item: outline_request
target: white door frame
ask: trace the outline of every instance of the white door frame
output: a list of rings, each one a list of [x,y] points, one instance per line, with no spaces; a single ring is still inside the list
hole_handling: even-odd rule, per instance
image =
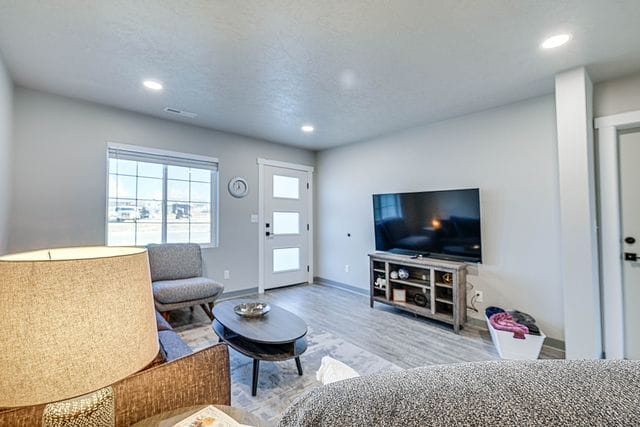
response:
[[[265,219],[264,204],[265,200],[264,187],[264,166],[272,166],[306,172],[309,185],[308,204],[308,219],[309,223],[308,240],[308,261],[309,265],[308,282],[312,284],[314,275],[314,254],[313,249],[314,245],[313,206],[313,177],[314,167],[306,165],[297,164],[273,160],[257,158],[258,170],[258,200],[259,206],[258,210],[259,264],[258,290],[261,295],[265,290],[265,272],[264,257],[265,253],[264,228]]]
[[[640,111],[632,111],[624,113],[596,118],[595,125],[598,136],[600,203],[601,261],[601,295],[603,300],[602,309],[604,340],[604,351],[606,359],[624,359],[623,268],[621,254],[622,243],[619,156],[619,131],[633,128],[640,127]]]

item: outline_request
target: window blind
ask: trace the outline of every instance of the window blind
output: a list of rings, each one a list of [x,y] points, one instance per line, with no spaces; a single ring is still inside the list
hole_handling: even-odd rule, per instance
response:
[[[206,169],[214,171],[218,171],[218,164],[217,160],[198,156],[182,156],[178,153],[164,153],[149,151],[136,150],[135,148],[109,147],[108,152],[109,158],[125,160],[139,161],[144,162],[202,169]]]

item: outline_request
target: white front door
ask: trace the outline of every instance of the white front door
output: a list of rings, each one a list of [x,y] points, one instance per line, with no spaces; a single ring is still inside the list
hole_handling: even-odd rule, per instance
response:
[[[626,359],[640,360],[640,222],[640,132],[636,131],[632,133],[622,133],[619,138],[620,150],[620,184],[623,266],[624,336],[625,347],[624,354]]]
[[[309,212],[310,182],[310,172],[275,166],[265,165],[263,171],[264,211],[262,229],[262,237],[264,241],[264,288],[268,289],[295,284],[309,282],[309,262],[310,216]]]

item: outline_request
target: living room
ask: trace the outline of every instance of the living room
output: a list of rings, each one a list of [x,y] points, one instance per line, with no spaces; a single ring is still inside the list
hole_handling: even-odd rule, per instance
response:
[[[551,399],[541,410],[550,416],[533,420],[534,406],[511,412],[494,408],[477,418],[469,407],[444,418],[421,418],[425,424],[456,425],[490,422],[572,425],[640,422],[638,409],[624,403],[640,395],[637,384],[640,340],[634,330],[637,275],[633,249],[634,173],[632,144],[640,126],[639,3],[629,2],[403,2],[392,5],[379,3],[222,3],[104,2],[91,7],[73,2],[0,2],[0,256],[1,307],[15,323],[0,339],[5,348],[34,345],[33,326],[53,322],[71,282],[82,286],[79,264],[58,272],[68,283],[38,277],[18,254],[47,249],[49,260],[36,257],[28,262],[47,264],[62,248],[88,248],[76,261],[91,262],[90,248],[133,248],[124,258],[148,255],[152,284],[134,273],[117,280],[142,280],[146,295],[130,295],[151,310],[125,314],[88,290],[78,291],[88,329],[97,312],[108,325],[140,325],[130,332],[150,345],[127,373],[125,359],[110,383],[92,367],[112,364],[78,357],[86,365],[47,370],[69,386],[42,387],[42,394],[14,393],[15,383],[35,391],[43,380],[30,374],[26,349],[0,359],[1,372],[22,371],[23,377],[5,374],[0,381],[1,406],[7,423],[32,425],[59,402],[114,385],[115,425],[127,425],[189,407],[219,404],[248,413],[245,424],[286,425],[395,425],[377,412],[415,411],[419,418],[439,398],[442,414],[465,398],[487,403],[476,391],[498,375],[535,396],[541,384],[516,374],[558,375],[546,392],[559,397],[562,379],[579,378],[572,391],[605,381],[609,397],[587,396],[582,404]],[[376,236],[375,195],[435,194],[475,189],[479,229],[473,233],[480,256],[466,257],[425,247],[410,254],[387,253]],[[588,360],[560,366],[551,361],[513,361],[492,334],[487,310],[495,307],[527,313],[542,333],[530,359]],[[273,345],[292,345],[292,353],[267,356],[239,345],[229,333],[240,316],[232,311],[241,301],[269,303]],[[397,376],[418,368],[417,376],[442,391],[419,410],[399,390],[389,402],[371,394],[369,408],[348,397],[350,385],[397,388]],[[135,400],[125,412],[117,395],[135,379],[163,391],[153,403]],[[201,278],[188,304],[160,297],[183,270],[191,270],[184,279]],[[451,289],[451,315],[463,324],[436,316],[437,283]],[[229,371],[215,388],[204,364],[194,369],[195,356]],[[165,367],[150,366],[162,331],[175,346],[165,348]],[[105,352],[124,345],[115,328],[95,341]],[[428,236],[437,232],[446,205],[436,209],[441,217],[417,226]],[[591,404],[605,409],[557,416],[569,406],[584,408]],[[276,180],[287,193],[294,179],[296,197],[276,197]],[[34,296],[45,282],[54,287],[46,300]],[[46,342],[74,337],[57,327]],[[196,243],[178,254],[162,245]],[[184,390],[201,386],[208,390],[194,397]],[[186,179],[172,176],[182,168],[192,170]],[[77,386],[80,371],[94,382]],[[291,213],[295,213],[295,232],[277,231],[291,226]],[[337,422],[334,403],[348,418]],[[44,307],[38,313],[23,314],[28,306]],[[137,384],[136,397],[151,392]],[[161,373],[181,364],[171,376]],[[461,391],[462,378],[473,385]],[[400,424],[417,425],[413,417]]]

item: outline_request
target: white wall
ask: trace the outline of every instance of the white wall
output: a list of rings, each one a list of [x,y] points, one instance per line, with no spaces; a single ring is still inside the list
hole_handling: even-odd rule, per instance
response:
[[[5,253],[7,249],[9,232],[9,224],[11,193],[11,148],[12,144],[11,137],[12,130],[13,88],[13,84],[7,69],[4,64],[2,57],[0,55],[0,254]]]
[[[629,111],[640,110],[640,73],[636,73],[631,75],[616,79],[601,82],[594,85],[593,102],[593,107],[594,117],[598,117],[616,114]]]
[[[563,340],[563,308],[560,260],[558,165],[554,98],[551,95],[382,137],[369,141],[319,152],[317,159],[317,253],[316,276],[365,289],[368,285],[368,253],[374,250],[374,239],[371,194],[376,193],[479,187],[481,191],[483,246],[484,263],[478,267],[478,276],[470,276],[468,280],[484,293],[484,303],[478,304],[481,309],[488,305],[495,305],[523,310],[533,315],[548,336]],[[345,273],[345,264],[350,264],[350,273]]]
[[[257,287],[258,275],[258,224],[250,223],[250,215],[258,213],[257,180],[257,157],[314,165],[315,153],[308,151],[178,123],[17,87],[15,93],[14,132],[14,187],[9,248],[13,251],[42,247],[105,244],[106,142],[116,142],[216,157],[220,159],[220,235],[218,248],[203,250],[205,274],[225,284],[225,292]],[[237,175],[246,177],[250,186],[250,193],[245,199],[234,199],[225,189],[229,180]],[[231,280],[223,280],[223,270],[230,270]]]

